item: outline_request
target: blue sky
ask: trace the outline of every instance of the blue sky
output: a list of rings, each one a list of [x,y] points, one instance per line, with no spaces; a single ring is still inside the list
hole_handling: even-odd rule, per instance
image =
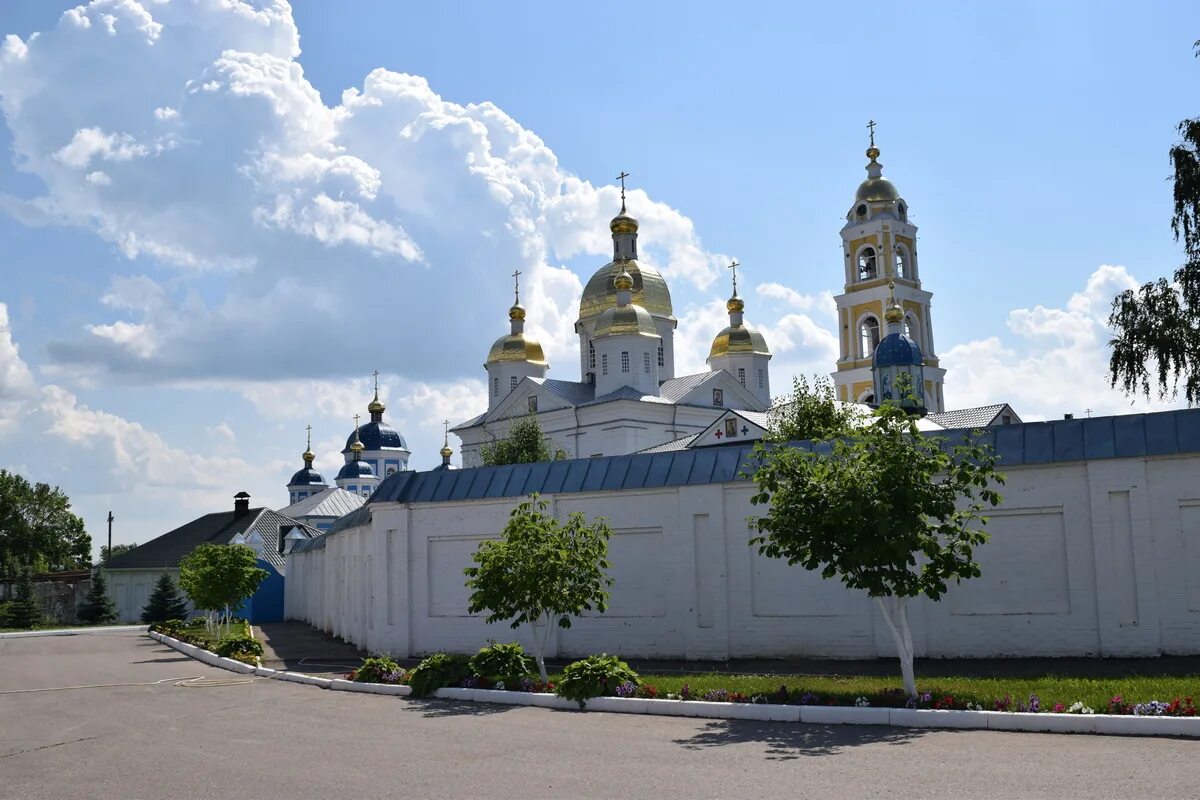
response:
[[[580,282],[605,262],[605,221],[615,211],[612,178],[622,169],[632,173],[631,211],[642,219],[642,248],[670,279],[683,346],[699,369],[729,287],[719,265],[735,255],[745,266],[747,317],[769,335],[777,388],[793,373],[832,369],[829,293],[840,291],[839,227],[863,173],[866,120],[877,119],[881,160],[921,227],[922,276],[934,296],[934,322],[950,407],[1009,400],[1026,418],[1145,409],[1106,389],[1103,317],[1115,290],[1172,271],[1181,255],[1170,235],[1169,147],[1180,119],[1198,112],[1187,91],[1200,72],[1192,51],[1200,16],[1192,3],[917,3],[877,6],[857,15],[835,4],[648,4],[311,2],[247,4],[257,17],[216,3],[98,2],[63,16],[74,3],[7,0],[0,9],[0,69],[0,235],[5,279],[0,286],[0,464],[64,487],[97,537],[108,507],[118,515],[117,541],[144,541],[205,511],[223,509],[241,488],[266,505],[282,506],[308,423],[314,424],[321,470],[334,473],[337,445],[369,398],[368,374],[381,370],[390,417],[408,438],[418,469],[436,464],[442,418],[465,419],[482,403],[481,361],[506,322],[508,275],[517,266],[529,276],[530,323],[545,340],[555,377],[574,378],[569,332]]]

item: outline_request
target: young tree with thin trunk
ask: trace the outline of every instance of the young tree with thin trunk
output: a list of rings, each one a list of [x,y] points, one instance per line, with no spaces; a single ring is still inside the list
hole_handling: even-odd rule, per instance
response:
[[[992,487],[1005,479],[995,471],[992,450],[973,441],[951,447],[942,439],[919,433],[915,418],[893,405],[879,408],[875,422],[817,444],[813,451],[780,445],[758,447],[755,480],[759,488],[751,502],[768,508],[766,515],[750,519],[758,534],[750,541],[761,553],[842,581],[847,587],[862,590],[876,600],[898,649],[905,692],[916,695],[912,641],[906,606],[912,598],[923,595],[935,601],[942,597],[950,581],[959,582],[981,574],[973,549],[986,541],[984,507],[997,505],[1002,498]]]
[[[513,629],[525,624],[531,627],[535,660],[543,683],[549,679],[543,656],[554,623],[563,628],[571,628],[571,618],[590,610],[606,611],[608,598],[606,588],[614,582],[605,573],[612,566],[607,559],[607,542],[613,532],[602,518],[588,524],[582,513],[571,513],[564,522],[544,513],[550,504],[532,494],[513,511],[500,539],[482,541],[472,558],[476,566],[465,568],[466,586],[472,590],[469,613],[489,612],[485,622],[510,621]]]
[[[253,549],[244,545],[201,544],[181,560],[179,585],[186,592],[195,608],[208,612],[208,627],[220,630],[228,624],[232,611],[253,595],[268,574],[266,570],[257,567],[257,555]]]

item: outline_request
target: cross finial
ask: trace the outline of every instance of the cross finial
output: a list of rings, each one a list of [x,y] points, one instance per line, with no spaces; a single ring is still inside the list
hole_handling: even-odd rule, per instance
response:
[[[621,184],[621,189],[622,213],[624,213],[626,209],[625,200],[625,192],[626,188],[625,183],[626,178],[630,177],[629,173],[622,171],[617,177]]]
[[[360,419],[360,415],[356,413],[354,416],[356,431],[356,436],[359,428]]]
[[[737,268],[741,265],[735,258],[727,268],[732,271],[733,296],[737,296]]]
[[[378,378],[380,373],[377,369],[373,371],[374,383],[374,388],[376,397],[378,396],[379,384]]]
[[[875,147],[874,136],[874,130],[877,124],[873,119],[868,122],[867,126],[870,132],[870,147]]]
[[[307,436],[307,440],[306,451],[311,452],[311,432],[312,428],[311,424],[306,426]]]
[[[522,273],[516,269],[512,275],[514,279],[514,296],[515,298],[514,303],[519,306],[519,277]]]
[[[448,433],[449,421],[447,418],[444,422],[444,447],[448,447]]]

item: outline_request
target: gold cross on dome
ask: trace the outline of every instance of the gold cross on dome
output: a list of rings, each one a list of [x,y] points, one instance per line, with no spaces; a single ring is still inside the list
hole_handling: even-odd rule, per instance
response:
[[[735,259],[727,268],[732,271],[733,295],[737,296],[737,268],[742,265]]]
[[[449,421],[447,418],[444,422],[444,447],[448,445],[448,433]]]
[[[522,273],[518,270],[515,270],[512,276],[514,279],[514,291],[515,303],[519,305],[519,277]]]
[[[378,395],[379,383],[378,378],[380,373],[377,369],[373,371],[374,382],[374,386],[376,395]]]
[[[356,413],[354,416],[356,431],[358,430],[360,421],[360,415]]]
[[[307,434],[307,443],[306,450],[311,452],[311,432],[312,428],[311,424],[306,426]]]
[[[617,177],[621,184],[621,190],[622,212],[625,212],[625,193],[626,189],[625,182],[626,178],[630,177],[630,174],[623,170]]]
[[[873,147],[875,146],[874,137],[874,130],[877,123],[873,120],[869,120],[867,126],[870,132],[870,146]]]

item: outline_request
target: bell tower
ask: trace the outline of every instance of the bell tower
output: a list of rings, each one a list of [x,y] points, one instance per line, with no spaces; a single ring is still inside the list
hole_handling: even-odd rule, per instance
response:
[[[874,141],[874,124],[871,120],[866,181],[861,182],[841,232],[844,261],[844,290],[835,299],[838,317],[840,355],[832,375],[838,399],[853,402],[877,403],[871,370],[873,354],[885,335],[884,322],[890,295],[889,284],[893,281],[896,301],[902,313],[903,332],[918,345],[924,357],[924,398],[929,411],[944,411],[943,392],[944,369],[940,368],[935,349],[930,311],[932,294],[922,288],[917,248],[917,227],[909,221],[909,207],[892,182],[882,176],[881,154]]]

